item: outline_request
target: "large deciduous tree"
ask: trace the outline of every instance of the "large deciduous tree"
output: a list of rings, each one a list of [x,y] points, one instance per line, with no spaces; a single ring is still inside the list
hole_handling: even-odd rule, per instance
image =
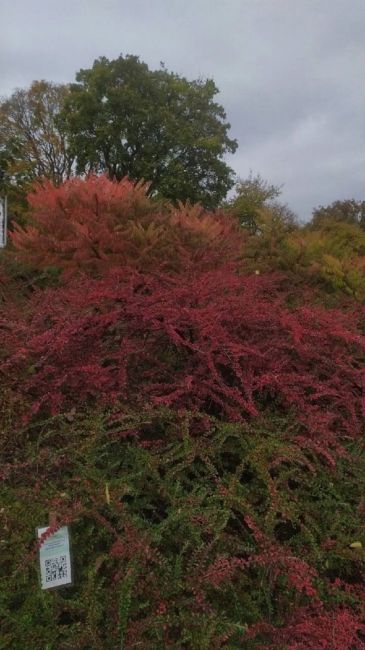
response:
[[[109,61],[105,56],[95,61],[91,69],[81,69],[76,76],[76,83],[72,83],[64,114],[76,159],[78,173],[106,171],[110,178],[119,180],[127,175],[133,180],[143,179],[150,183],[150,192],[159,194],[172,200],[200,202],[206,207],[212,208],[219,204],[233,184],[233,173],[222,157],[227,153],[233,153],[237,146],[236,141],[228,137],[229,126],[223,107],[213,100],[218,91],[212,79],[189,81],[185,78],[170,72],[163,65],[157,70],[152,70],[136,56],[129,55]]]
[[[40,177],[46,177],[57,185],[70,176],[72,171],[73,157],[69,149],[66,135],[60,119],[60,112],[69,88],[64,85],[58,85],[45,81],[34,81],[29,89],[17,89],[10,98],[4,100],[0,105],[0,149],[2,153],[3,171],[5,176],[33,180]]]
[[[26,194],[33,182],[41,178],[49,178],[56,186],[71,176],[73,165],[73,156],[68,145],[67,137],[60,118],[60,112],[69,88],[64,85],[57,85],[43,80],[33,82],[28,89],[18,89],[8,98],[0,102],[0,190],[7,193],[9,197],[10,214],[20,220],[26,208]]]

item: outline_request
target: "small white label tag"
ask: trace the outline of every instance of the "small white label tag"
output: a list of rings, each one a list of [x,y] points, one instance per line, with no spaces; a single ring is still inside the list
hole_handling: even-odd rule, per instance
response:
[[[69,531],[67,526],[64,526],[48,537],[40,546],[39,553],[41,580],[42,589],[47,589],[72,584],[72,573],[69,538]],[[37,532],[38,540],[48,529],[48,527],[37,528]]]

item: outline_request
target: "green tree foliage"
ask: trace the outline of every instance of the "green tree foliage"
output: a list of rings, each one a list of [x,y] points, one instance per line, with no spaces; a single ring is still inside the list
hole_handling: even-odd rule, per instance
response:
[[[330,228],[333,222],[344,222],[349,224],[358,225],[365,231],[365,201],[357,201],[353,199],[348,200],[338,200],[327,206],[321,206],[313,211],[311,224],[313,228],[324,228],[328,223]]]
[[[287,205],[281,203],[276,200],[281,195],[281,187],[270,184],[258,174],[255,177],[251,172],[248,178],[239,180],[235,187],[235,194],[229,201],[225,202],[225,208],[239,220],[240,224],[254,234],[259,234],[267,230],[268,225],[268,221],[272,221],[271,226],[280,225],[289,228],[294,226],[296,219],[295,215]]]
[[[236,184],[234,197],[224,203],[224,207],[230,215],[235,218],[247,236],[247,245],[245,253],[245,267],[258,271],[269,270],[280,267],[279,260],[282,256],[282,248],[287,236],[298,228],[297,218],[287,205],[282,203],[277,200],[281,193],[280,187],[271,184],[258,174],[254,177],[251,172],[248,178],[240,181]]]
[[[170,72],[164,66],[152,72],[138,57],[129,55],[110,61],[105,56],[95,61],[91,69],[81,69],[76,76],[77,83],[72,84],[70,95],[67,99],[64,117],[77,161],[78,173],[107,171],[110,178],[119,180],[127,175],[134,180],[143,179],[150,183],[150,192],[159,194],[172,200],[200,202],[206,207],[216,207],[224,197],[233,184],[233,172],[222,159],[225,153],[234,153],[238,144],[227,136],[229,127],[223,107],[213,100],[218,91],[212,80],[189,81],[185,78]]]
[[[312,221],[306,225],[300,225],[289,208],[276,200],[280,193],[280,188],[270,184],[259,175],[251,176],[237,184],[235,196],[225,204],[227,211],[238,219],[241,226],[249,232],[245,254],[245,266],[252,271],[261,272],[280,270],[293,272],[293,281],[300,283],[305,282],[318,289],[322,300],[326,302],[343,298],[345,294],[363,302],[365,296],[365,247],[364,228],[365,202],[347,201],[336,201],[326,207],[319,208],[314,211]]]
[[[251,171],[248,179],[240,179],[235,186],[235,195],[224,203],[224,207],[239,220],[240,225],[248,229],[253,233],[258,230],[259,213],[262,208],[267,206],[267,202],[272,200],[280,195],[280,188],[276,186],[271,185],[258,174],[254,177]]]
[[[50,179],[54,184],[58,185],[72,174],[73,157],[69,150],[67,138],[59,116],[64,100],[68,93],[68,86],[58,85],[44,81],[34,81],[28,89],[18,89],[11,96],[0,103],[0,190],[8,194],[11,214],[19,219],[26,209],[25,195],[35,180],[44,177]]]

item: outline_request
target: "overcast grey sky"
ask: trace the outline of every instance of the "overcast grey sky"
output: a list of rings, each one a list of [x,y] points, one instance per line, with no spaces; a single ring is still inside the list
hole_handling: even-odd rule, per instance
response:
[[[218,100],[226,109],[232,136],[238,139],[239,149],[228,161],[239,176],[245,178],[251,169],[273,183],[284,185],[282,197],[303,219],[308,218],[313,207],[346,198],[365,199],[365,0],[61,0],[0,0],[0,95],[8,95],[17,87],[26,87],[36,78],[62,82],[73,81],[77,69],[90,67],[97,56],[115,58],[121,53],[138,55],[154,69],[163,61],[169,69],[190,78],[212,77],[221,91]]]

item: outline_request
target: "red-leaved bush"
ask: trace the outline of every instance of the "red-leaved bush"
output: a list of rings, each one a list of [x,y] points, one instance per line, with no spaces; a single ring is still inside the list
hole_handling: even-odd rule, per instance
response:
[[[129,266],[145,271],[153,270],[184,271],[189,268],[211,268],[236,259],[242,254],[245,237],[235,220],[223,213],[208,213],[199,206],[180,205],[176,208],[171,205],[155,202],[146,196],[147,186],[141,183],[136,184],[125,178],[120,182],[112,181],[105,176],[90,176],[86,179],[74,178],[57,187],[46,181],[38,185],[28,198],[31,209],[31,224],[23,227],[15,223],[11,238],[21,260],[41,268],[53,266],[60,268],[66,278],[76,274],[87,275],[98,275],[115,266]]]
[[[286,292],[278,278],[237,275],[227,270],[196,274],[181,274],[178,279],[160,275],[142,275],[124,270],[112,272],[104,279],[78,281],[62,289],[46,291],[35,295],[31,302],[30,316],[13,323],[7,335],[8,358],[1,371],[8,375],[15,372],[16,382],[23,368],[23,377],[18,389],[33,402],[29,412],[34,414],[46,406],[54,413],[64,409],[100,402],[120,401],[137,407],[150,403],[181,409],[193,409],[234,421],[254,417],[268,408],[282,412],[293,409],[302,423],[303,433],[302,444],[316,446],[327,456],[328,446],[340,440],[359,436],[364,422],[364,397],[365,373],[363,364],[365,339],[357,329],[362,312],[345,313],[305,306],[290,311],[285,304]]]
[[[45,183],[31,195],[32,225],[16,226],[12,238],[16,250],[3,259],[0,281],[0,391],[1,514],[4,518],[1,567],[5,620],[3,648],[36,650],[47,645],[64,650],[74,649],[233,648],[288,650],[365,650],[363,533],[363,481],[365,462],[362,446],[365,418],[365,362],[364,308],[349,299],[342,310],[321,307],[309,284],[282,274],[255,275],[254,256],[245,270],[245,239],[234,220],[222,213],[207,213],[198,206],[172,206],[149,199],[144,185],[92,176],[84,180],[74,179],[57,188]],[[46,522],[51,511],[52,531],[64,524],[70,525],[75,545],[75,584],[65,594],[60,589],[51,600],[36,587],[37,544],[33,528]],[[12,287],[21,287],[16,301]]]
[[[283,628],[275,628],[267,624],[260,624],[253,626],[245,636],[245,643],[249,639],[263,634],[266,639],[265,643],[258,646],[258,650],[265,650],[269,648],[284,648],[290,650],[365,650],[365,624],[359,621],[358,617],[349,609],[340,608],[327,612],[321,607],[310,608],[300,608],[288,617]]]

